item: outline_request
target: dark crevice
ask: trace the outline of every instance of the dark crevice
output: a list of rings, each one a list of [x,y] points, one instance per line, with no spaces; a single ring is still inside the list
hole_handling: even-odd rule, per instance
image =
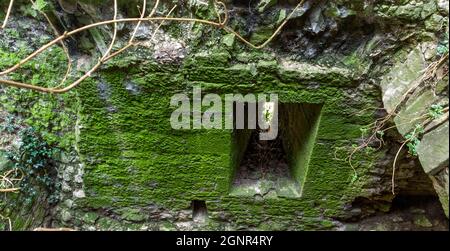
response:
[[[208,214],[207,209],[206,202],[202,200],[193,200],[191,204],[192,212],[192,217],[194,221],[199,222],[203,222],[208,218]]]
[[[302,193],[302,189],[304,185],[313,144],[315,137],[322,105],[312,104],[291,103],[287,104],[279,104],[278,115],[278,134],[274,140],[260,140],[261,129],[257,127],[256,129],[249,129],[247,123],[243,129],[237,129],[233,130],[234,146],[233,158],[234,170],[231,186],[231,194],[245,196],[252,196],[259,198],[266,196],[289,197],[300,197]],[[248,115],[248,110],[244,109],[245,121],[247,121]]]
[[[260,129],[257,130],[252,130],[247,149],[244,154],[244,158],[240,164],[234,180],[233,185],[237,186],[242,185],[250,185],[260,180],[275,180],[279,177],[286,177],[289,179],[293,179],[290,174],[289,167],[285,150],[284,151],[282,140],[279,134],[276,139],[272,141],[265,141],[259,140]]]

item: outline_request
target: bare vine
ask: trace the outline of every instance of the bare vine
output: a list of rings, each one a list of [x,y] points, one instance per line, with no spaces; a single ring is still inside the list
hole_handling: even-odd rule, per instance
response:
[[[61,43],[65,39],[75,34],[99,26],[113,24],[114,28],[113,38],[107,51],[98,61],[93,67],[82,76],[70,84],[64,87],[59,86],[55,87],[45,87],[4,79],[0,79],[0,83],[10,86],[32,90],[40,92],[58,94],[67,92],[76,87],[82,82],[93,74],[102,64],[121,53],[127,49],[138,44],[133,42],[137,27],[143,22],[166,21],[189,22],[194,22],[209,25],[233,34],[244,43],[252,48],[259,49],[263,48],[275,38],[293,15],[303,4],[305,0],[301,0],[270,37],[266,41],[259,45],[253,44],[231,28],[227,26],[228,16],[226,5],[220,1],[215,0],[215,9],[218,21],[213,21],[201,19],[180,17],[171,17],[168,15],[164,17],[153,17],[159,2],[158,0],[149,16],[145,17],[145,6],[146,0],[143,0],[143,10],[139,18],[127,18],[117,19],[117,4],[115,0],[114,9],[115,14],[113,19],[99,22],[87,25],[68,32],[64,33],[35,51],[15,65],[1,72],[0,77],[13,72],[32,59],[57,43]],[[127,45],[123,47],[115,52],[111,53],[113,47],[116,39],[117,29],[117,23],[122,23],[124,22],[137,22],[137,25]],[[223,19],[218,10],[218,5],[222,7],[225,14]],[[9,6],[12,6],[12,0]],[[9,9],[8,16],[10,11]]]
[[[18,192],[20,189],[17,184],[24,178],[24,174],[23,173],[20,169],[16,168],[14,168],[0,175],[0,192]],[[17,175],[20,173],[20,176]]]
[[[150,37],[152,41],[164,22],[170,21],[181,22],[191,22],[209,25],[235,35],[241,41],[245,44],[255,49],[260,49],[264,47],[276,37],[292,16],[303,4],[305,0],[301,0],[270,37],[263,43],[259,45],[253,44],[231,28],[226,25],[229,18],[227,6],[222,1],[215,0],[214,10],[216,15],[217,20],[213,21],[195,18],[177,17],[171,17],[172,12],[176,9],[177,5],[173,6],[165,16],[155,17],[155,14],[161,0],[156,0],[154,5],[148,16],[146,16],[146,10],[147,0],[142,0],[142,9],[138,18],[117,18],[118,7],[117,6],[117,0],[113,0],[114,4],[114,12],[113,19],[94,23],[60,34],[45,12],[37,8],[38,12],[44,16],[56,36],[53,40],[44,45],[27,56],[11,67],[0,72],[0,84],[20,88],[46,93],[55,94],[59,94],[67,92],[71,90],[88,78],[103,64],[131,47],[140,45],[140,43],[134,41],[137,32],[142,22],[161,22]],[[93,66],[83,75],[68,85],[65,84],[72,70],[72,60],[67,47],[63,41],[67,38],[83,31],[103,25],[113,25],[113,35],[109,45],[105,53],[98,59],[97,63]],[[62,79],[59,84],[53,87],[44,87],[6,79],[7,75],[17,70],[25,64],[48,49],[57,44],[61,46],[67,58],[67,69]],[[24,177],[22,172],[20,178],[18,175],[19,169],[12,169],[1,175],[0,176],[0,193],[15,193],[20,191],[19,183]],[[125,46],[115,51],[113,49],[117,39],[117,23],[137,23],[130,38]],[[6,14],[0,29],[4,29],[7,25],[10,16],[13,9],[14,0],[10,0]],[[10,230],[12,230],[11,218],[0,215],[0,219],[8,221]],[[35,231],[52,231],[55,229],[39,228]],[[34,5],[36,4],[34,0],[29,1]],[[59,231],[72,229],[56,229]]]
[[[0,28],[3,29],[6,27],[8,20],[12,9],[13,3],[14,5],[14,0],[10,0],[10,2],[8,8],[6,12],[6,15],[2,25]]]
[[[368,147],[373,142],[379,142],[378,150],[384,145],[383,136],[388,130],[398,127],[398,125],[386,127],[387,123],[395,117],[399,117],[398,113],[401,109],[412,96],[413,94],[426,88],[434,87],[435,83],[443,79],[448,74],[448,70],[444,72],[443,76],[437,77],[437,71],[448,61],[449,57],[447,52],[436,61],[429,64],[424,72],[402,96],[399,101],[387,115],[374,121],[373,123],[369,124],[367,129],[371,132],[370,136],[365,138],[363,142],[359,146],[355,147],[346,160],[348,160],[351,167],[354,172],[354,176],[357,177],[356,169],[352,163],[352,158],[354,154]],[[394,160],[392,167],[391,190],[392,194],[395,194],[395,178],[396,164],[401,151],[412,140],[407,138],[401,145],[396,154]],[[424,128],[431,123],[435,119],[429,117],[427,113],[401,124],[411,124],[416,121],[421,120],[425,120],[419,124],[419,128]],[[417,137],[426,132],[418,132],[416,128],[409,134]],[[442,111],[448,120],[449,108],[447,104]],[[386,109],[382,108],[376,108],[379,109]],[[431,130],[428,129],[427,132]]]

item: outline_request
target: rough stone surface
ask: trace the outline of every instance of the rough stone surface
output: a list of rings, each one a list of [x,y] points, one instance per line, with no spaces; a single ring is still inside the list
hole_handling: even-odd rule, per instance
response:
[[[418,152],[420,161],[424,170],[428,174],[433,175],[448,166],[449,156],[449,124],[450,123],[446,122],[431,132],[424,135],[418,147]]]
[[[369,148],[353,153],[351,165],[347,158],[367,135],[360,135],[364,128],[382,115],[373,110],[384,103],[388,111],[392,110],[399,98],[414,82],[430,61],[434,59],[440,21],[442,2],[431,1],[307,1],[281,32],[266,48],[258,50],[247,47],[235,37],[211,26],[187,23],[165,22],[153,38],[156,24],[143,24],[135,37],[141,43],[103,65],[100,69],[70,93],[63,95],[39,95],[0,86],[0,117],[3,121],[10,115],[24,117],[28,126],[37,128],[43,139],[64,150],[64,154],[54,157],[58,167],[56,179],[62,186],[57,192],[60,200],[48,210],[37,210],[34,215],[27,214],[27,209],[11,210],[13,204],[0,202],[0,211],[12,216],[16,229],[30,229],[35,226],[68,227],[83,230],[349,230],[449,229],[439,203],[430,203],[423,207],[413,204],[398,209],[395,201],[399,196],[391,194],[392,164],[400,145],[395,139],[396,135],[387,135],[385,145],[378,149],[378,142],[371,142]],[[302,159],[302,192],[293,196],[284,196],[269,189],[265,194],[233,194],[233,178],[246,142],[242,142],[230,130],[173,130],[168,119],[175,108],[170,105],[172,95],[182,93],[191,96],[192,86],[202,86],[204,93],[277,93],[281,103],[296,103],[320,106],[316,134],[298,154],[289,157]],[[293,2],[262,1],[243,6],[233,1],[230,11],[231,26],[253,42],[263,43],[294,6]],[[9,28],[0,32],[0,70],[20,59],[15,53],[32,51],[51,39],[51,30],[41,21],[14,11]],[[394,190],[403,196],[424,196],[436,202],[434,188],[445,205],[444,194],[448,192],[448,168],[437,173],[429,180],[416,160],[402,152],[398,161]],[[9,76],[16,81],[28,80],[41,85],[58,85],[54,77],[64,74],[65,57],[60,47],[57,47],[18,74]],[[104,52],[111,37],[111,27],[98,27],[73,38],[84,42],[70,47],[79,71],[84,71]],[[73,28],[85,23],[111,18],[111,7],[109,3],[78,0],[78,9],[54,10],[63,27]],[[202,1],[183,1],[178,15],[209,19],[217,18],[214,10]],[[435,103],[434,93],[417,93],[403,112],[408,119],[428,111],[414,108]],[[138,16],[137,1],[121,1],[121,16]],[[126,44],[135,24],[121,24],[117,46]],[[19,136],[8,134],[8,148],[21,140]],[[167,13],[171,6],[169,1],[163,1],[159,13]],[[304,134],[304,128],[292,128],[293,137]],[[40,205],[47,205],[46,198],[39,198]],[[73,18],[67,18],[71,10],[76,12]],[[44,72],[32,74],[39,68]],[[202,207],[195,206],[200,200]]]
[[[426,68],[427,62],[435,57],[436,45],[429,42],[417,45],[403,60],[399,60],[382,78],[381,84],[383,95],[383,102],[387,112],[392,112],[397,109],[398,113],[394,120],[397,129],[400,134],[406,137],[418,127],[429,119],[429,113],[431,105],[444,104],[448,104],[448,98],[446,94],[440,94],[438,88],[420,88],[412,89],[419,85]],[[449,154],[449,138],[448,121],[424,135],[417,147],[417,154],[424,171],[429,175],[432,180],[435,180],[434,175],[448,166]],[[448,214],[448,190],[443,189],[443,185],[438,185],[433,181],[435,189],[441,200],[444,211]],[[436,118],[425,129],[436,127],[436,124],[446,118],[443,114],[440,118]],[[397,107],[405,96],[408,96],[408,100]],[[439,19],[433,15],[429,18]],[[426,23],[426,27],[430,26]]]
[[[405,60],[400,62],[392,67],[390,71],[385,75],[384,75],[382,80],[381,85],[383,92],[383,100],[384,106],[388,112],[393,111],[398,104],[401,98],[417,81],[423,72],[426,67],[426,63],[423,55],[421,50],[421,46],[416,46],[407,56]]]
[[[437,174],[431,177],[432,182],[435,189],[438,195],[447,218],[449,217],[449,168],[447,167],[441,171]]]

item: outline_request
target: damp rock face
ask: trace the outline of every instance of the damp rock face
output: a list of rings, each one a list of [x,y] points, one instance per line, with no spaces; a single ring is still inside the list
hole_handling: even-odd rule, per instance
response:
[[[448,144],[448,122],[443,114],[436,116],[426,116],[426,114],[432,114],[434,109],[441,109],[442,105],[448,104],[448,76],[442,79],[430,87],[420,87],[419,85],[424,73],[427,72],[427,60],[438,57],[437,53],[436,45],[430,42],[425,42],[418,45],[399,61],[394,64],[390,71],[383,76],[381,84],[383,97],[383,102],[385,107],[388,112],[392,112],[398,110],[398,115],[394,120],[398,130],[404,137],[408,137],[417,127],[425,123],[424,134],[420,142],[415,146],[419,160],[424,171],[430,177],[442,203],[443,209],[448,217],[448,189],[444,189],[448,184],[448,179],[444,175],[440,177],[439,173],[443,173],[448,172],[449,155]],[[406,97],[408,98],[403,106],[399,106],[400,101]],[[449,71],[447,67],[444,71]]]
[[[416,118],[429,113],[431,105],[448,106],[446,77],[431,87],[413,92],[392,121],[396,128],[385,133],[382,142],[372,140],[362,151],[353,151],[369,137],[366,127],[396,109],[396,103],[416,82],[428,65],[445,54],[445,36],[448,32],[447,1],[307,1],[293,13],[295,1],[261,1],[225,1],[229,10],[229,25],[249,41],[260,44],[269,39],[283,21],[289,17],[287,25],[263,49],[252,49],[235,36],[215,27],[184,22],[143,23],[134,38],[139,44],[107,62],[71,92],[59,96],[38,94],[0,85],[0,125],[11,117],[22,121],[13,133],[0,133],[5,142],[0,142],[0,171],[10,168],[5,154],[20,140],[21,127],[34,127],[43,140],[61,151],[51,157],[58,169],[54,182],[59,184],[57,190],[35,201],[49,206],[37,211],[32,225],[26,212],[14,213],[19,197],[11,196],[7,202],[0,202],[0,213],[13,219],[15,230],[37,227],[64,227],[82,230],[403,230],[448,230],[448,151],[439,142],[448,140],[448,124],[434,107],[435,117],[425,128],[415,157],[403,149],[397,157],[394,185],[392,184],[393,162],[405,138],[416,126],[408,121],[426,121]],[[204,94],[278,94],[280,108],[279,136],[275,141],[259,142],[255,130],[202,129],[192,130],[171,129],[169,118],[176,107],[171,106],[171,96],[182,93],[191,98],[193,87],[201,87]],[[49,41],[54,34],[46,21],[16,7],[11,15],[10,24],[0,32],[0,70],[5,69]],[[112,18],[111,4],[107,1],[81,0],[48,0],[47,12],[61,31]],[[98,27],[79,33],[66,41],[76,71],[83,74],[103,55],[112,37],[112,25]],[[58,45],[9,79],[43,85],[57,86],[66,69],[65,53]],[[179,1],[172,16],[215,20],[217,16],[212,5],[206,1]],[[122,23],[119,28],[115,50],[128,43],[136,23]],[[119,16],[138,17],[140,1],[119,1]],[[156,15],[166,15],[173,6],[173,1],[162,1]],[[0,3],[0,21],[4,17],[5,3]],[[58,200],[52,204],[47,203],[51,195],[57,195]],[[25,6],[29,2],[17,0],[15,4]],[[148,1],[147,11],[152,10],[152,1]],[[8,228],[0,220],[0,228]]]

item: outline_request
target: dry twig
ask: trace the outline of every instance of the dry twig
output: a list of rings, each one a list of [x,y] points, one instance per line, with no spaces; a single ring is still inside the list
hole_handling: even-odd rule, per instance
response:
[[[38,227],[40,228],[35,228],[33,231],[51,232],[60,231],[76,231],[75,229],[69,228],[48,228]]]
[[[5,220],[9,221],[8,222],[9,227],[9,231],[12,231],[12,223],[10,218],[8,217],[6,217],[0,214],[0,219]]]
[[[352,158],[355,153],[369,146],[370,142],[376,141],[380,142],[380,148],[383,143],[383,139],[378,138],[378,134],[382,134],[388,130],[398,127],[400,125],[397,125],[385,128],[386,124],[394,117],[399,116],[398,113],[401,109],[411,97],[411,96],[419,90],[428,87],[435,77],[437,72],[444,63],[448,62],[448,52],[438,60],[428,65],[424,72],[406,92],[402,96],[392,110],[385,116],[368,125],[368,129],[373,132],[369,137],[365,139],[363,143],[354,149],[350,154],[348,158],[349,163],[356,176],[357,174],[356,170],[352,163]],[[392,180],[392,193],[395,194],[394,187],[395,189],[395,172],[397,159],[402,149],[410,140],[405,140],[397,152],[393,163]],[[423,115],[401,124],[409,124],[415,121],[428,117],[428,113]],[[434,120],[429,118],[420,124],[426,125],[432,122]],[[448,106],[443,111],[444,113],[448,111]],[[433,82],[440,81],[440,79],[438,79]]]
[[[10,1],[6,14],[3,24],[0,28],[3,29],[6,27],[8,21],[12,8],[14,1],[15,0],[10,0]]]
[[[62,46],[63,50],[66,55],[67,61],[67,68],[65,73],[59,85],[58,85],[53,88],[58,88],[62,86],[63,86],[69,75],[72,69],[72,62],[69,51],[67,47],[64,42],[65,41],[60,41],[60,45]],[[56,36],[60,36],[60,34],[57,29],[48,16],[45,12],[39,9],[38,10],[46,19],[53,31]],[[35,4],[34,0],[30,0],[30,1],[34,6]]]
[[[266,41],[260,45],[254,45],[232,29],[226,26],[228,14],[226,13],[223,22],[220,17],[218,22],[192,18],[168,17],[153,17],[152,15],[156,12],[156,8],[159,1],[156,2],[155,7],[147,18],[143,18],[143,14],[138,18],[130,18],[116,19],[117,9],[117,5],[115,1],[115,15],[114,19],[95,23],[67,32],[38,49],[15,65],[10,68],[0,72],[0,76],[4,76],[16,70],[29,61],[50,47],[70,36],[88,29],[103,25],[114,24],[114,32],[113,39],[107,52],[89,71],[77,80],[63,88],[55,87],[50,88],[32,85],[11,80],[0,79],[0,83],[15,87],[28,89],[48,93],[64,93],[74,88],[87,78],[91,76],[103,63],[122,52],[133,45],[135,43],[129,43],[123,48],[112,54],[110,54],[111,50],[116,38],[117,30],[116,23],[123,22],[137,22],[139,23],[145,21],[167,21],[190,22],[196,22],[208,25],[210,25],[236,35],[237,38],[246,44],[253,48],[258,49],[262,48],[272,41],[274,37],[278,34],[292,16],[304,2],[306,0],[301,0],[284,21]],[[223,6],[226,12],[226,5],[219,1],[215,2]]]

